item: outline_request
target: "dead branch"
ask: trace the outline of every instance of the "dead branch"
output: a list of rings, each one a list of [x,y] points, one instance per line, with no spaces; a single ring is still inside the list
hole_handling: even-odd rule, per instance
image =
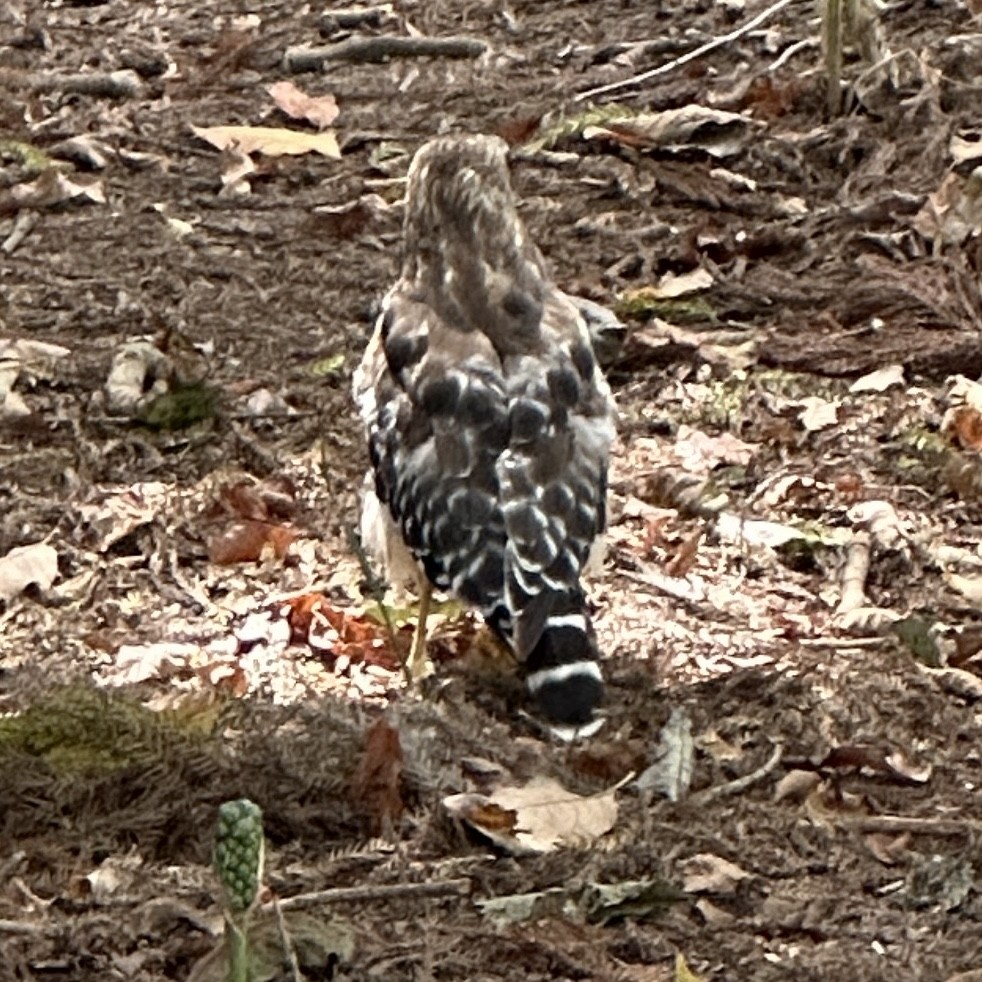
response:
[[[57,933],[56,927],[4,919],[0,921],[0,934],[33,935],[53,935]]]
[[[854,534],[848,549],[842,576],[842,592],[837,611],[840,615],[846,614],[862,606],[865,602],[865,582],[869,572],[871,540],[869,532],[859,531]]]
[[[776,72],[781,68],[797,54],[802,51],[815,47],[817,43],[814,39],[806,38],[793,43],[786,48],[767,68],[767,73]]]
[[[381,27],[385,20],[393,17],[393,8],[391,3],[377,6],[361,8],[348,8],[331,10],[322,14],[319,23],[319,30],[324,34],[331,34],[344,30],[352,30],[361,27]]]
[[[393,899],[456,896],[468,896],[471,891],[471,881],[466,877],[441,882],[398,884],[358,887],[336,888],[297,895],[279,900],[279,906],[284,909],[312,906],[321,904],[350,903],[370,901],[384,901]]]
[[[842,638],[819,637],[815,638],[798,638],[797,642],[801,647],[816,648],[823,648],[833,650],[845,650],[882,647],[888,643],[886,639],[881,637],[863,638]]]
[[[0,246],[0,251],[8,255],[12,254],[24,240],[37,223],[38,217],[35,212],[25,210],[19,212],[10,233]]]
[[[725,35],[716,38],[659,67],[625,79],[607,84],[578,94],[574,97],[574,101],[578,102],[622,88],[641,83],[655,77],[665,74],[701,57],[749,33],[795,0],[778,0],[776,2],[735,30]]]
[[[961,821],[948,819],[924,819],[913,817],[885,815],[839,819],[840,824],[863,833],[900,833],[929,834],[949,836],[968,834],[978,831],[978,823],[970,820]]]
[[[288,960],[294,982],[303,982],[304,977],[300,968],[295,946],[287,925],[283,912],[282,904],[274,899],[273,904],[275,911],[282,949]]]
[[[599,64],[608,63],[621,56],[625,56],[635,62],[642,59],[672,54],[692,43],[697,37],[687,35],[686,38],[665,38],[650,40],[605,43],[594,52],[590,60],[592,64]]]
[[[142,91],[142,83],[138,74],[134,70],[125,69],[106,73],[54,74],[35,75],[28,79],[29,88],[36,92],[57,92],[65,94],[83,94],[101,98],[122,99],[137,97]]]
[[[701,806],[721,797],[741,792],[761,780],[773,771],[781,761],[783,754],[783,746],[777,743],[770,758],[759,768],[753,772],[742,777],[726,783],[708,788],[689,797],[689,803]]]
[[[822,6],[822,42],[827,74],[827,109],[830,116],[838,116],[841,106],[841,87],[843,43],[842,9],[841,0],[826,0]]]
[[[386,36],[362,38],[352,38],[331,45],[313,48],[304,46],[289,47],[283,57],[284,70],[294,73],[322,70],[327,62],[338,61],[361,63],[380,63],[392,58],[433,57],[456,58],[473,58],[484,54],[488,49],[487,43],[477,39],[462,37],[432,38],[421,37],[417,38]]]

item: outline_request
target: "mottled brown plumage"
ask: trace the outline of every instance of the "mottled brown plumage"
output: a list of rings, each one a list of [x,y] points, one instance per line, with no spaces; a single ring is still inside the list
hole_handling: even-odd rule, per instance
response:
[[[401,276],[386,297],[375,331],[355,378],[355,397],[368,431],[375,492],[429,581],[477,607],[526,663],[530,687],[549,716],[563,722],[587,722],[603,688],[579,578],[593,541],[604,527],[607,461],[614,432],[615,408],[577,304],[551,283],[542,257],[519,218],[508,174],[505,143],[493,136],[435,138],[418,152],[410,168],[406,206],[404,259]]]

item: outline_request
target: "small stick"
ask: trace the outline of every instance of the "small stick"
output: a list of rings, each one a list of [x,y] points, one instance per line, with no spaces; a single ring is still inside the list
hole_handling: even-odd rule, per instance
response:
[[[289,962],[294,982],[303,982],[304,978],[300,968],[294,944],[288,930],[281,903],[275,897],[272,902],[274,907],[283,950]]]
[[[471,881],[466,877],[440,882],[380,885],[373,886],[336,888],[293,896],[279,901],[279,906],[284,909],[322,904],[366,902],[408,898],[418,898],[452,896],[468,896],[471,892]]]
[[[869,572],[871,543],[870,534],[864,531],[859,531],[854,534],[847,551],[846,561],[842,574],[842,592],[837,611],[840,615],[848,613],[865,604],[865,582]]]
[[[814,47],[817,43],[812,39],[802,39],[788,46],[767,68],[767,72],[775,72],[781,68],[797,54],[801,51]],[[868,331],[868,326],[862,329]]]
[[[690,796],[688,800],[691,804],[703,805],[723,796],[741,792],[764,778],[778,766],[783,754],[783,748],[779,743],[766,763],[752,773],[721,785],[714,786]]]
[[[123,99],[138,96],[142,90],[142,85],[139,75],[133,70],[126,69],[107,73],[49,74],[33,76],[28,81],[29,87],[36,92],[59,92],[69,94],[78,94],[115,99]]]
[[[822,28],[824,53],[827,73],[827,108],[830,116],[838,116],[841,106],[841,88],[843,33],[841,0],[825,0],[822,11]]]
[[[288,48],[283,57],[283,70],[295,73],[322,70],[328,61],[342,61],[362,63],[381,63],[391,58],[414,57],[474,58],[484,54],[488,49],[487,43],[480,40],[463,37],[431,38],[426,37],[412,38],[389,36],[353,38],[334,44],[322,47],[299,46]]]
[[[914,817],[886,815],[838,819],[837,823],[864,833],[897,833],[910,832],[916,834],[955,835],[968,834],[978,830],[978,823],[971,821],[961,821],[940,819],[923,819]]]
[[[393,9],[391,3],[378,6],[362,8],[348,8],[331,10],[323,14],[320,19],[319,27],[322,32],[329,33],[341,30],[350,30],[364,26],[379,28],[385,19],[393,17]]]
[[[863,638],[844,638],[819,637],[815,638],[799,638],[795,640],[799,646],[809,648],[824,648],[834,650],[843,650],[881,647],[888,643],[886,638],[879,637]]]
[[[0,919],[0,934],[33,935],[51,935],[57,933],[57,928],[39,924],[35,924],[13,920],[5,919]]]
[[[778,1],[732,32],[714,39],[659,67],[634,76],[580,93],[574,97],[574,101],[578,102],[622,88],[643,82],[676,69],[749,33],[776,13],[795,0],[776,0]]]
[[[24,240],[34,227],[38,219],[37,213],[29,210],[22,210],[18,214],[10,233],[0,246],[0,251],[8,255],[12,254]]]

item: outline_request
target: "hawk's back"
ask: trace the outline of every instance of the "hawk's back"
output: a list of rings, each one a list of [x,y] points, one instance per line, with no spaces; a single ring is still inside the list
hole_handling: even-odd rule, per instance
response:
[[[603,689],[579,577],[594,539],[604,529],[607,465],[616,411],[606,382],[596,362],[586,326],[574,303],[550,282],[541,256],[518,217],[508,175],[505,143],[495,137],[441,137],[423,146],[411,164],[407,194],[404,261],[401,277],[390,291],[355,380],[355,397],[367,428],[376,492],[430,581],[477,607],[527,664],[529,686],[549,716],[564,723],[588,721]]]

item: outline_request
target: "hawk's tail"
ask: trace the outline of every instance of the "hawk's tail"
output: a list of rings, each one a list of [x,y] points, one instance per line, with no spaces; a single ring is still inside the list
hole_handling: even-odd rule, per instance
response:
[[[580,590],[541,596],[545,609],[526,608],[514,619],[505,604],[499,604],[484,614],[490,627],[512,646],[521,661],[524,648],[527,687],[544,715],[557,724],[579,727],[594,721],[594,712],[602,700],[604,688],[595,635],[585,608],[585,598]],[[530,638],[529,618],[533,621]]]
[[[580,598],[574,609],[566,613],[554,613],[547,617],[540,637],[530,652],[526,661],[528,689],[537,701],[543,714],[555,722],[568,725],[582,725],[592,722],[594,712],[603,697],[603,682],[598,660],[599,654],[593,630]]]

